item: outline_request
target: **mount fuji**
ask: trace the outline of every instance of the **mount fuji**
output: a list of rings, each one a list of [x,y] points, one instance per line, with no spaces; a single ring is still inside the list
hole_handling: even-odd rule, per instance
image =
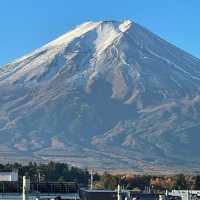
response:
[[[110,21],[88,22],[84,23],[53,41],[30,53],[0,68],[0,162],[17,161],[25,162],[29,160],[44,162],[51,160],[66,162],[73,165],[101,170],[130,170],[142,172],[179,171],[196,171],[200,170],[200,86],[200,60],[162,39],[138,24],[128,20],[123,21]]]

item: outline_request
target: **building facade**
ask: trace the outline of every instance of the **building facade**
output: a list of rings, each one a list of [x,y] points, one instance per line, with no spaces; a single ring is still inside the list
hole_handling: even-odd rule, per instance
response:
[[[18,172],[10,171],[2,171],[4,172],[0,172],[0,182],[17,182],[18,180]]]

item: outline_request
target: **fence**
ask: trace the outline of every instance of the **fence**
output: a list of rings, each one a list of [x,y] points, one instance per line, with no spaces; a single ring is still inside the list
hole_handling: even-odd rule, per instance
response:
[[[32,182],[30,185],[30,192],[33,193],[37,192],[42,193],[77,193],[79,188],[77,183],[73,182]],[[18,182],[0,182],[0,193],[21,193],[22,191],[22,184]]]
[[[38,195],[43,198],[48,198],[46,199],[50,198],[48,199],[54,198],[58,196],[59,196],[64,199],[73,200],[79,200],[79,197],[77,193],[73,194],[62,194],[64,193],[60,194],[59,193],[57,194],[48,194],[42,193],[44,194],[30,194],[29,196],[29,200],[35,200]],[[0,193],[0,200],[22,200],[22,195],[19,193]]]

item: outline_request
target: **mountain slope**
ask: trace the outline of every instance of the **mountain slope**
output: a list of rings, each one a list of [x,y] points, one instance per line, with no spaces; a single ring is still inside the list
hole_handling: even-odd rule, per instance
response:
[[[199,138],[200,66],[200,60],[170,44],[134,22],[128,21],[119,22],[115,21],[102,21],[98,22],[88,22],[79,26],[55,40],[27,55],[1,68],[0,75],[0,89],[1,93],[0,100],[0,145],[2,158],[12,159],[17,156],[22,159],[32,158],[38,160],[55,159],[64,161],[84,167],[89,167],[113,169],[154,170],[172,170],[176,169],[185,170],[189,169],[198,170],[200,159],[198,142]]]

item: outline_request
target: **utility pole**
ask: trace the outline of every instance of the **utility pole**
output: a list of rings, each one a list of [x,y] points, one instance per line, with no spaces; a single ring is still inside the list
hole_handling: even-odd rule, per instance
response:
[[[120,195],[120,185],[118,183],[117,194],[117,200],[121,200]]]
[[[187,190],[187,200],[188,200],[192,199],[190,197],[190,190]]]
[[[24,200],[28,200],[28,195],[30,188],[30,179],[29,179],[25,176],[23,176],[23,190],[22,199]]]
[[[38,173],[38,181],[40,184],[41,177],[40,170]]]

